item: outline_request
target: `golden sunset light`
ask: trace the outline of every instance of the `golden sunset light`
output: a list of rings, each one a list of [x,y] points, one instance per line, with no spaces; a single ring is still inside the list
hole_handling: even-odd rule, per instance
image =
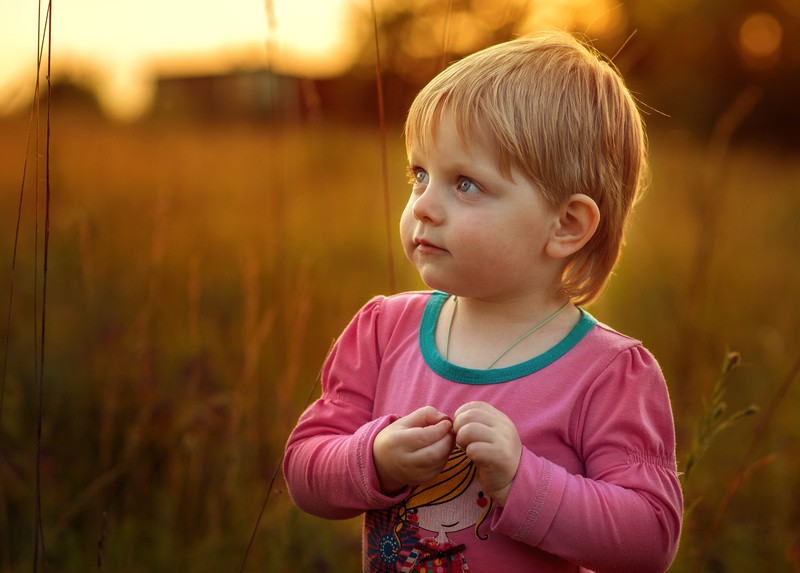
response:
[[[54,75],[75,76],[98,84],[101,101],[107,110],[117,115],[135,115],[147,103],[152,74],[183,71],[208,72],[231,67],[252,67],[267,64],[267,58],[275,69],[310,75],[328,75],[339,72],[350,63],[344,18],[347,0],[328,0],[311,2],[240,0],[234,3],[145,0],[110,2],[95,0],[75,0],[65,4],[53,2],[52,52]],[[0,6],[0,113],[24,104],[29,95],[36,69],[37,3],[12,0]]]
[[[800,325],[798,245],[800,231],[800,0],[0,0],[0,496],[0,573],[34,571],[379,573],[447,567],[484,571],[800,572],[800,423]],[[422,433],[436,441],[414,452]]]
[[[319,77],[335,75],[352,65],[359,38],[371,30],[371,20],[358,27],[357,18],[369,18],[370,4],[365,0],[239,0],[235,3],[146,0],[109,2],[98,0],[74,0],[68,3],[53,2],[52,55],[54,78],[65,77],[93,85],[105,110],[118,117],[136,117],[150,103],[153,77],[162,74],[203,74],[268,66],[280,72]],[[29,100],[36,68],[37,3],[11,0],[0,7],[0,114],[19,109]],[[613,33],[624,24],[625,11],[611,0],[556,0],[529,6],[525,30],[551,26],[572,28],[593,36]],[[517,4],[492,5],[490,10],[470,17],[454,17],[450,25],[449,45],[456,50],[477,26],[492,26]],[[440,49],[443,22],[419,20],[419,37],[405,40],[409,51],[414,53]],[[376,2],[379,14],[398,10],[396,5]],[[42,27],[48,2],[42,1]]]

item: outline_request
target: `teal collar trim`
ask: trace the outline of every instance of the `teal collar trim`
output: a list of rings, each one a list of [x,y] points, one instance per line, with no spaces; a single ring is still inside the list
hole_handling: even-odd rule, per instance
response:
[[[524,362],[507,367],[485,370],[472,369],[458,366],[449,362],[442,357],[436,348],[435,339],[436,324],[443,305],[450,295],[435,290],[431,295],[424,312],[420,327],[419,339],[421,352],[426,363],[435,373],[451,381],[466,384],[480,385],[501,383],[524,377],[540,370],[553,363],[578,344],[597,323],[596,319],[580,308],[581,317],[573,329],[556,345],[544,353]]]

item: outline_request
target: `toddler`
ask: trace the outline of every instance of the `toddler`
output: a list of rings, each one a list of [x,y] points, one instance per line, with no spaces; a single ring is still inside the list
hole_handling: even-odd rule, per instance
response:
[[[582,308],[599,296],[618,258],[626,224],[646,170],[646,142],[638,108],[615,69],[596,52],[566,32],[542,32],[491,47],[451,65],[431,81],[415,98],[404,126],[412,190],[399,227],[403,248],[430,291],[375,297],[360,310],[340,336],[323,366],[323,395],[303,413],[285,448],[284,473],[292,498],[306,512],[336,520],[363,514],[363,571],[578,572],[664,572],[677,551],[682,515],[682,496],[676,469],[674,428],[667,388],[658,363],[642,344],[603,325]]]

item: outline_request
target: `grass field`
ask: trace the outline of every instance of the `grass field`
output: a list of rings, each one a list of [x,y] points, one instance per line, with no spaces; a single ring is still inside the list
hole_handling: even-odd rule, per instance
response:
[[[327,348],[358,307],[372,295],[389,291],[391,257],[398,291],[422,286],[402,255],[393,230],[406,197],[404,150],[396,129],[388,138],[393,243],[387,244],[378,130],[321,123],[295,126],[199,125],[180,123],[107,124],[92,116],[63,112],[53,120],[51,238],[48,272],[41,473],[42,518],[49,571],[191,572],[239,571],[286,437],[310,394]],[[641,340],[659,359],[669,382],[678,428],[680,465],[684,471],[695,429],[701,427],[726,352],[738,351],[744,360],[724,382],[726,409],[711,425],[754,403],[761,410],[721,432],[684,482],[688,509],[681,550],[671,571],[788,572],[800,569],[800,425],[796,420],[800,391],[788,374],[799,353],[800,162],[797,155],[776,149],[732,148],[718,165],[709,160],[706,145],[677,130],[651,133],[653,183],[636,216],[620,266],[605,296],[588,310],[601,320]],[[33,563],[37,403],[35,341],[40,312],[43,187],[39,190],[39,237],[35,232],[36,201],[31,170],[23,200],[0,434],[0,572],[28,571]],[[309,517],[294,509],[279,478],[267,502],[244,571],[354,571],[359,569],[359,521],[332,523]],[[10,296],[12,252],[28,119],[0,122],[0,296],[5,314]]]

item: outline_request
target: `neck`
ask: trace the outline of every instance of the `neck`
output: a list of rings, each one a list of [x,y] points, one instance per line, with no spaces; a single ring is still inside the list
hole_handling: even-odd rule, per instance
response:
[[[526,298],[499,300],[488,300],[465,297],[451,297],[442,310],[437,327],[437,344],[447,360],[459,365],[482,369],[506,366],[521,362],[547,350],[560,341],[579,320],[580,311],[563,296],[554,297],[540,299]]]
[[[540,321],[563,305],[568,302],[568,298],[561,293],[554,293],[544,295],[536,294],[513,297],[490,299],[466,297],[459,296],[459,312],[463,312],[470,321],[475,321],[500,324],[502,326],[511,327],[515,325],[532,325]]]

